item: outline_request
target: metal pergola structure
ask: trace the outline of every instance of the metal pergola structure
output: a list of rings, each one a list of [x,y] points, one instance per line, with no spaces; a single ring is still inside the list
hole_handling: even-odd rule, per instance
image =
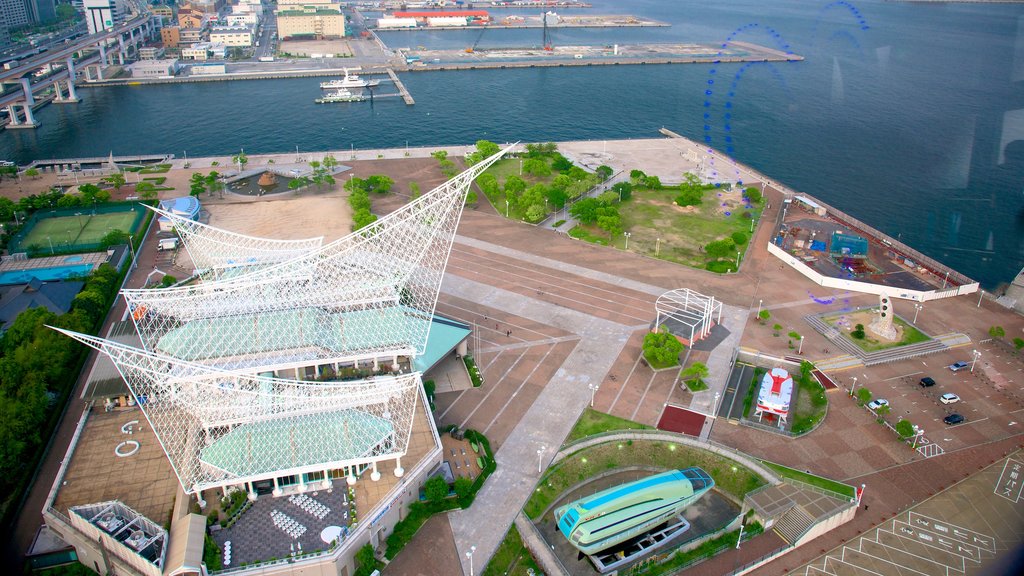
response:
[[[376,462],[396,459],[395,475],[404,475],[400,460],[407,450],[422,382],[420,372],[403,373],[398,357],[413,357],[424,352],[438,293],[467,193],[473,179],[507,152],[508,148],[483,161],[416,200],[360,230],[331,243],[301,251],[292,258],[274,263],[261,260],[193,285],[162,289],[122,291],[144,348],[137,348],[66,330],[59,331],[109,356],[135,396],[187,494],[244,483],[251,493],[254,481],[273,479],[278,494],[277,477],[298,476],[315,473],[329,483],[332,470],[344,469],[354,483],[353,470],[372,465],[377,480]],[[189,227],[186,243],[204,262],[227,263],[229,242],[243,237],[205,226]],[[331,381],[332,369],[366,360],[384,360],[382,374],[361,380]],[[237,259],[261,258],[286,245],[245,236],[247,242],[235,244]],[[307,370],[325,379],[309,379]]]
[[[722,303],[718,301],[712,296],[706,296],[689,289],[677,289],[666,292],[659,296],[655,304],[656,314],[655,331],[664,326],[673,334],[680,337],[687,338],[690,344],[709,335],[714,324],[721,321]]]

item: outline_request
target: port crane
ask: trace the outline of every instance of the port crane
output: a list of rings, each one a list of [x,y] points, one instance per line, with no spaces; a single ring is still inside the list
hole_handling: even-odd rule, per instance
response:
[[[473,53],[476,49],[483,36],[486,31],[486,25],[481,27],[480,33],[473,44],[465,49],[465,53]]]

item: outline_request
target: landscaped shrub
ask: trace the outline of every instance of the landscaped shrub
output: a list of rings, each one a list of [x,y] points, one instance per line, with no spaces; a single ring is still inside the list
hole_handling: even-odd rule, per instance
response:
[[[656,332],[651,332],[645,335],[642,347],[644,357],[651,366],[656,369],[669,367],[678,364],[683,345],[677,338],[666,330],[660,329]]]
[[[447,498],[449,491],[448,485],[443,476],[433,476],[425,483],[424,490],[426,499],[431,502],[437,502]]]
[[[474,387],[481,387],[483,382],[480,371],[471,355],[465,355],[463,359],[472,381]]]

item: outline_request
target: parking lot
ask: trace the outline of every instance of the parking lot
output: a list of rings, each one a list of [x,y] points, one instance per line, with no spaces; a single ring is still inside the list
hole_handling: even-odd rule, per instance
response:
[[[991,438],[1003,437],[1014,432],[1014,427],[1018,426],[1015,413],[1024,409],[1018,395],[1008,386],[997,388],[988,376],[994,368],[988,358],[994,357],[1000,351],[983,345],[978,350],[982,354],[972,374],[970,367],[954,372],[947,367],[957,361],[971,361],[971,349],[959,348],[939,354],[889,365],[871,367],[870,372],[864,369],[842,373],[841,379],[846,386],[850,386],[855,375],[858,379],[857,388],[865,387],[871,391],[874,398],[884,398],[890,402],[890,413],[884,417],[892,426],[900,419],[905,419],[925,430],[924,439],[946,451],[973,445]],[[943,419],[953,413],[961,414],[966,421],[951,426],[944,423]],[[957,394],[959,401],[947,404],[939,399],[947,393]],[[931,377],[935,382],[935,386],[921,387],[920,380],[924,377]]]

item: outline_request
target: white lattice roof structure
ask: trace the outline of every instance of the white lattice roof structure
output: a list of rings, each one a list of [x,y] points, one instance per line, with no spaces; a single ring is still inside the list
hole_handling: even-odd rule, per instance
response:
[[[172,223],[199,274],[206,278],[218,279],[250,268],[271,266],[297,257],[321,246],[324,237],[294,240],[284,240],[255,237],[215,228],[174,212],[147,205],[149,209]]]
[[[424,352],[440,285],[467,193],[473,179],[505,153],[505,149],[371,225],[331,243],[309,248],[284,261],[239,267],[195,285],[163,289],[122,291],[144,349],[64,330],[60,331],[110,356],[149,421],[186,492],[310,472],[356,467],[402,456],[407,449],[422,383],[420,372],[400,373],[401,362]],[[188,228],[186,243],[215,256],[206,262],[225,263],[230,256],[262,258],[283,245],[265,242],[236,243],[234,255],[228,248],[238,237],[199,226]],[[352,381],[331,381],[340,367],[371,365],[392,373]],[[301,378],[312,373],[326,381]]]
[[[708,336],[716,322],[721,322],[722,304],[712,296],[707,296],[689,289],[676,289],[664,293],[658,297],[655,304],[656,316],[654,328],[655,332],[664,326],[673,335],[687,339],[689,345]]]

